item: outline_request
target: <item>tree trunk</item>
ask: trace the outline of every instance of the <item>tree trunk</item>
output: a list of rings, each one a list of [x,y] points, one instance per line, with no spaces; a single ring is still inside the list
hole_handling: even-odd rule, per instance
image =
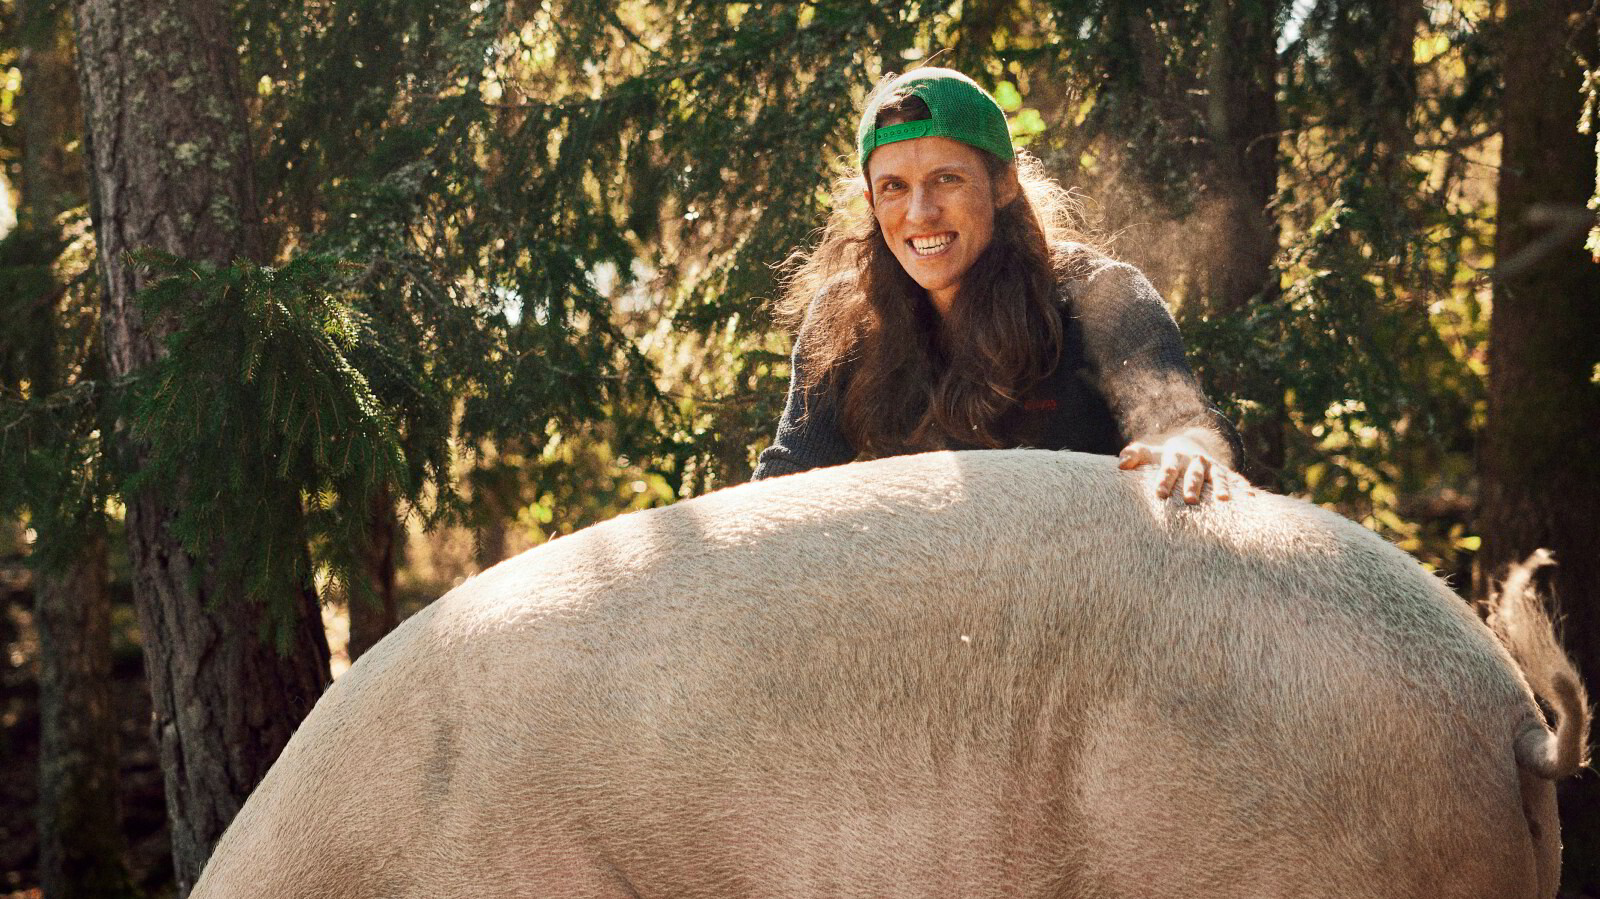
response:
[[[38,783],[39,883],[45,899],[133,895],[123,856],[118,769],[118,729],[111,684],[110,596],[107,587],[105,535],[99,509],[85,509],[90,519],[83,533],[70,535],[41,526],[36,547],[54,558],[35,570],[35,624],[38,632],[40,741]],[[39,0],[18,0],[16,11],[22,37],[18,63],[23,85],[19,113],[22,131],[19,230],[57,235],[59,215],[84,201],[84,168],[71,150],[81,133],[81,112],[71,50],[71,33],[60,6]],[[32,342],[29,392],[36,399],[62,387],[56,304],[45,295],[32,305],[23,338]],[[57,245],[53,239],[37,243],[54,256]],[[48,269],[56,260],[42,257],[37,264]],[[71,540],[71,551],[51,543]]]
[[[474,560],[480,573],[506,559],[508,551],[508,530],[507,523],[514,515],[512,504],[508,503],[500,491],[506,489],[505,479],[491,480],[487,478],[474,485],[473,501],[479,521],[474,534]]]
[[[118,740],[111,685],[110,600],[106,582],[105,534],[95,533],[66,571],[41,571],[35,579],[36,611],[40,666],[39,881],[44,898],[133,896],[123,857],[118,778]]]
[[[1498,186],[1497,265],[1490,330],[1487,421],[1479,456],[1482,495],[1478,584],[1503,576],[1506,564],[1540,547],[1551,547],[1559,563],[1546,582],[1567,615],[1565,638],[1588,684],[1600,684],[1600,515],[1600,444],[1594,432],[1600,419],[1600,384],[1595,381],[1600,352],[1600,266],[1582,248],[1586,223],[1582,214],[1597,164],[1595,142],[1578,133],[1580,68],[1574,52],[1596,59],[1596,30],[1582,25],[1591,0],[1510,0],[1505,24],[1502,163]],[[1593,893],[1600,888],[1600,781],[1592,771],[1562,786],[1562,812],[1569,888]]]
[[[1209,167],[1210,196],[1204,210],[1216,236],[1203,272],[1208,310],[1216,315],[1243,316],[1253,304],[1279,302],[1280,290],[1273,265],[1280,237],[1269,207],[1277,186],[1279,114],[1277,105],[1276,0],[1214,0],[1210,10],[1206,121],[1211,152]],[[1285,457],[1284,428],[1288,426],[1280,388],[1271,383],[1246,385],[1245,394],[1262,402],[1263,415],[1241,427],[1248,460],[1246,473],[1255,482],[1278,488]]]
[[[1376,59],[1381,67],[1377,75],[1377,89],[1374,97],[1375,141],[1372,164],[1377,171],[1375,180],[1386,190],[1399,192],[1410,187],[1410,157],[1415,143],[1411,115],[1417,104],[1417,67],[1415,62],[1417,31],[1424,12],[1420,0],[1393,0],[1375,9],[1373,14],[1381,23]],[[1403,256],[1404,246],[1381,246],[1380,251]],[[1417,233],[1425,232],[1425,225],[1419,224],[1412,226]]]
[[[46,0],[17,0],[16,13],[22,31],[18,64],[23,86],[18,119],[22,132],[21,204],[19,222],[30,215],[38,227],[49,227],[60,213],[84,202],[85,190],[82,162],[71,149],[81,131],[81,108],[72,57],[71,33],[59,6]]]
[[[396,553],[401,533],[389,491],[385,489],[378,492],[372,501],[365,557],[372,595],[362,596],[352,589],[349,601],[349,639],[347,647],[349,659],[352,663],[397,626],[398,614],[395,591]]]
[[[257,255],[248,138],[235,67],[237,51],[223,10],[212,0],[75,0],[80,66],[87,115],[98,241],[105,293],[102,323],[111,377],[126,376],[160,356],[171,322],[143,318],[133,301],[145,280],[124,255],[143,246],[222,265]],[[299,611],[299,622],[282,657],[262,639],[263,609],[244,602],[242,585],[224,581],[203,559],[190,556],[168,529],[175,512],[166,498],[146,491],[125,497],[130,559],[153,705],[153,728],[164,772],[179,895],[187,895],[217,839],[329,681],[328,652],[314,593],[308,586],[278,600]],[[139,446],[125,451],[141,459]]]

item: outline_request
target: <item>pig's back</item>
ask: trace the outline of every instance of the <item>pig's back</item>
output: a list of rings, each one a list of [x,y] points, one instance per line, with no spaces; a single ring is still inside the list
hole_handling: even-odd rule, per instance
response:
[[[1360,527],[1301,502],[1266,495],[1194,507],[1154,499],[1150,472],[1122,473],[1109,458],[1025,450],[908,456],[764,481],[605,523],[511,559],[457,589],[384,641],[348,673],[306,722],[319,753],[371,753],[374,731],[388,747],[379,789],[343,798],[361,808],[401,807],[388,826],[410,828],[424,851],[383,864],[432,878],[464,844],[488,856],[463,896],[549,879],[628,883],[641,894],[886,895],[932,887],[951,895],[1155,895],[1217,869],[1264,878],[1259,858],[1292,856],[1308,835],[1282,831],[1282,821],[1357,820],[1351,855],[1428,850],[1435,834],[1413,826],[1394,789],[1431,789],[1430,771],[1477,745],[1488,792],[1516,789],[1509,739],[1526,694],[1507,660],[1462,604],[1406,555]],[[1436,794],[1440,813],[1483,815],[1479,800]],[[326,705],[343,709],[340,729],[315,726]],[[430,880],[417,895],[446,895],[450,885]]]

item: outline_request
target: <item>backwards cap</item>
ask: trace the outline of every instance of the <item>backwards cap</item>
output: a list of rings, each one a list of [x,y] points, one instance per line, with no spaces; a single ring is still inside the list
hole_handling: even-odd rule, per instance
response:
[[[1007,160],[1015,157],[1004,112],[991,95],[967,76],[948,68],[922,67],[899,76],[864,110],[858,129],[859,162],[864,175],[868,159],[874,149],[885,144],[929,136],[940,136],[966,143]],[[902,97],[908,94],[918,96],[929,108],[932,118],[875,128],[880,108],[889,99]]]

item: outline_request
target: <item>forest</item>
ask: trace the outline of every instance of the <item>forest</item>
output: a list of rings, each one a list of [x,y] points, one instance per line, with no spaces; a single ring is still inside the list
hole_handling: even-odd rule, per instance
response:
[[[1335,510],[1392,540],[1473,602],[1537,547],[1555,554],[1539,583],[1564,615],[1563,639],[1589,684],[1600,690],[1600,12],[1592,0],[672,0],[315,0],[2,0],[0,19],[0,636],[0,894],[16,896],[186,896],[220,835],[323,689],[400,621],[467,576],[527,548],[609,518],[746,482],[783,409],[793,337],[772,316],[787,261],[813,244],[852,160],[857,115],[877,80],[933,60],[972,75],[1005,109],[1014,141],[1074,194],[1081,231],[1148,274],[1173,310],[1200,382],[1243,435],[1252,482]],[[1561,785],[1566,895],[1600,895],[1600,779],[1591,770]]]

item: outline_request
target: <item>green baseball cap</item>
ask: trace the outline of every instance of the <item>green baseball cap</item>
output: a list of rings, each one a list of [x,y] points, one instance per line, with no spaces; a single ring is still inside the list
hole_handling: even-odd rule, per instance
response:
[[[969,77],[950,69],[935,67],[922,67],[898,76],[864,111],[858,127],[859,162],[864,175],[868,159],[874,149],[885,144],[929,136],[941,136],[968,144],[1008,160],[1015,157],[1004,112],[992,96]],[[885,101],[908,94],[917,96],[928,106],[932,118],[875,128],[879,110]]]

